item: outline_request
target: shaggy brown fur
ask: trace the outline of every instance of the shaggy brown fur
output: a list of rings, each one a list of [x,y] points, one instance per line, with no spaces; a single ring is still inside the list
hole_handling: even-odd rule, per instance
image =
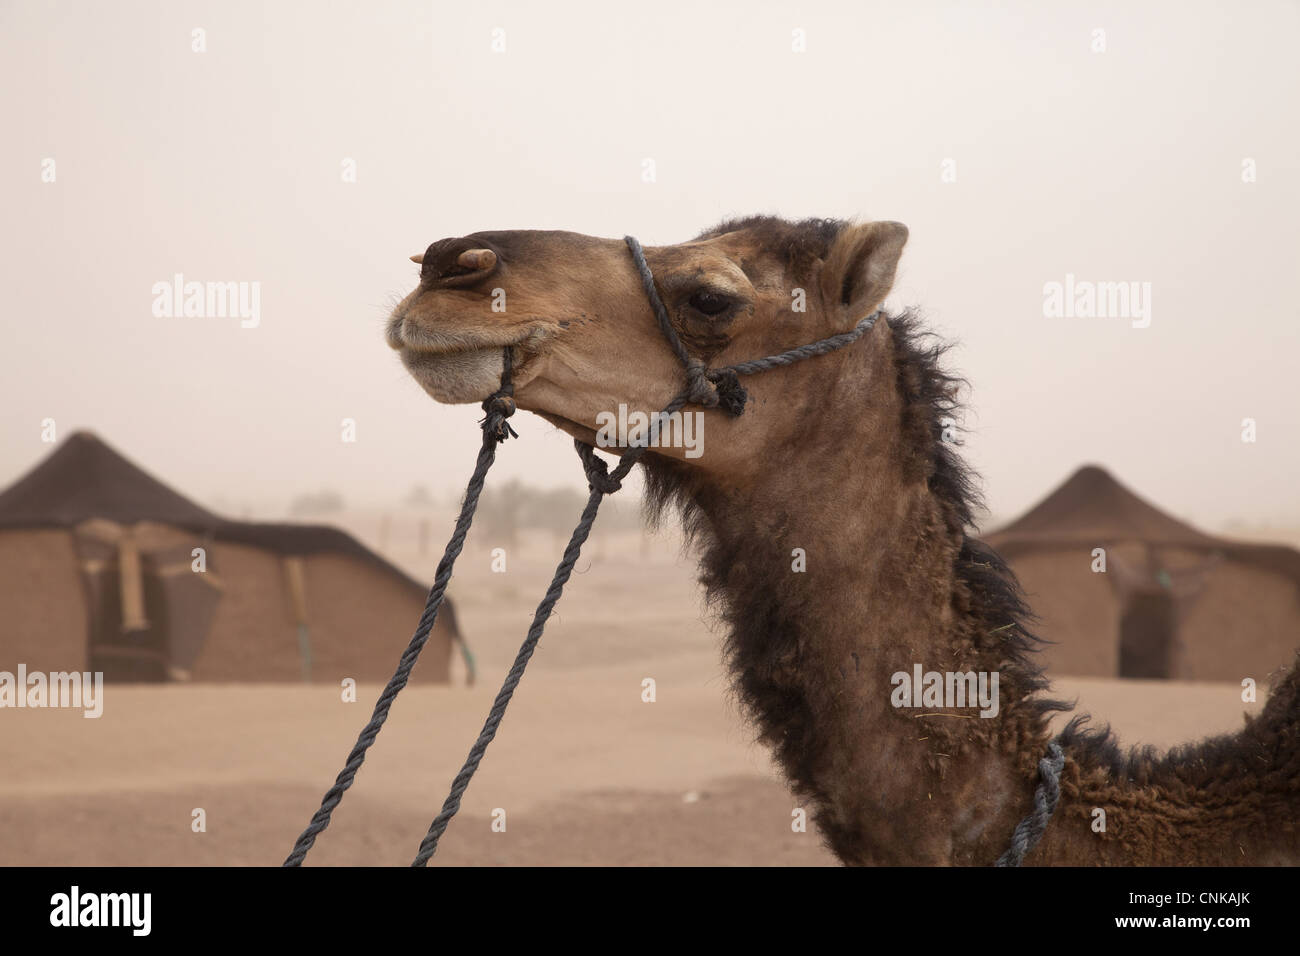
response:
[[[708,453],[696,462],[666,452],[646,457],[649,505],[655,514],[676,505],[702,554],[702,580],[727,629],[726,650],[738,694],[835,853],[848,864],[989,864],[1005,850],[1016,823],[1027,811],[1048,737],[1047,717],[1067,706],[1044,697],[1048,684],[1033,661],[1034,637],[1014,578],[998,557],[968,535],[976,499],[971,476],[943,432],[959,383],[940,368],[942,349],[928,342],[913,314],[889,316],[850,348],[745,380],[753,398],[744,416],[731,422],[711,412]],[[1300,702],[1295,669],[1275,689],[1262,715],[1239,733],[1157,756],[1147,749],[1121,756],[1108,732],[1086,730],[1086,717],[1072,720],[1060,738],[1067,754],[1061,806],[1028,864],[1258,864],[1300,862]],[[428,327],[498,345],[510,328],[525,358],[516,394],[522,404],[591,442],[594,415],[619,400],[653,411],[681,382],[619,244],[564,234],[490,233],[517,275],[510,296],[545,289],[507,329],[437,289],[419,290],[396,311],[389,341],[402,348]],[[722,345],[716,365],[756,357],[848,328],[885,298],[906,231],[894,224],[846,225],[825,219],[795,223],[757,217],[725,223],[688,244],[647,250],[671,314],[683,326],[703,320],[685,304],[693,282],[727,286],[738,303],[712,327]],[[999,672],[1000,712],[986,720],[971,710],[915,711],[890,705],[891,673],[923,670]],[[417,370],[425,389],[445,401],[451,375]],[[789,289],[811,289],[807,316],[791,316]],[[547,324],[542,308],[558,320],[578,307],[580,326]],[[1095,808],[1106,810],[1106,833],[1091,831]],[[807,571],[792,570],[794,549],[806,551]],[[556,269],[574,278],[557,298]],[[465,401],[483,397],[457,378]],[[530,248],[530,258],[511,254],[512,243]],[[491,391],[490,365],[477,389]],[[555,255],[533,258],[550,243]]]
[[[1089,730],[1087,714],[1072,718],[1059,738],[1068,755],[1058,818],[1028,864],[1137,864],[1294,863],[1297,859],[1297,811],[1300,806],[1300,665],[1274,690],[1264,713],[1241,732],[1178,748],[1161,757],[1149,746],[1122,755],[1109,729]],[[648,508],[656,520],[675,505],[691,538],[702,549],[701,580],[728,627],[727,652],[737,691],[797,791],[811,802],[831,848],[846,862],[918,863],[910,851],[918,828],[883,805],[873,811],[900,829],[884,842],[834,811],[837,782],[828,782],[818,770],[825,757],[817,736],[827,717],[824,688],[809,685],[809,658],[816,655],[820,608],[836,608],[835,582],[819,600],[809,595],[790,601],[790,568],[783,563],[757,565],[743,558],[754,517],[733,502],[712,500],[709,489],[688,466],[651,458],[646,464]],[[1045,717],[1071,706],[1039,695],[1049,686],[1032,658],[1041,640],[1026,626],[1032,620],[1013,574],[996,554],[966,533],[978,501],[971,474],[950,443],[941,441],[942,421],[955,415],[954,381],[939,368],[940,347],[923,347],[915,316],[889,316],[896,347],[897,388],[904,397],[900,431],[907,436],[908,473],[927,483],[947,533],[962,540],[947,581],[940,574],[930,583],[951,595],[956,670],[965,670],[974,661],[999,668],[1007,704],[988,734],[982,724],[926,727],[934,753],[955,757],[982,750],[1004,752],[1014,744],[1025,799],[997,830],[1003,839],[952,857],[955,863],[987,863],[1004,849],[1016,818],[1025,811],[1046,738]],[[927,762],[922,777],[937,790],[944,786],[949,757]],[[1096,806],[1107,811],[1107,833],[1091,832]],[[791,457],[816,461],[822,449],[806,448]],[[862,721],[856,731],[868,739],[878,730],[871,721]],[[850,676],[838,668],[835,681]]]

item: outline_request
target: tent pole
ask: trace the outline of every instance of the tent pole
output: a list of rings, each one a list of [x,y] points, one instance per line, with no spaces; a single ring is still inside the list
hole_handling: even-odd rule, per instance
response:
[[[286,556],[283,562],[290,599],[297,627],[297,636],[300,656],[302,663],[304,683],[311,683],[312,656],[305,595],[305,572],[303,558],[299,556]]]

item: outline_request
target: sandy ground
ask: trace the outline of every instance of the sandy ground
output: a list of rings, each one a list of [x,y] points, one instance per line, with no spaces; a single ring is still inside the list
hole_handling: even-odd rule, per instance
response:
[[[826,865],[834,862],[815,833],[792,833],[791,811],[796,805],[727,696],[727,683],[691,575],[674,542],[613,537],[592,542],[493,745],[439,849],[438,864],[655,864]],[[7,710],[0,724],[0,864],[259,865],[280,863],[334,778],[381,688],[363,685],[356,703],[345,703],[334,686],[110,686],[102,719],[84,719],[78,711]],[[490,572],[489,543],[466,552],[453,585],[463,628],[475,645],[482,673],[477,687],[412,687],[405,690],[355,784],[309,858],[311,864],[406,864],[410,859],[476,733],[546,584],[557,547],[548,537],[518,546],[505,574]],[[1115,726],[1124,742],[1164,746],[1240,727],[1244,709],[1236,686],[1060,678],[1056,690]],[[406,555],[413,570],[426,575],[433,558]],[[642,680],[655,679],[657,701],[642,702]],[[206,813],[206,833],[190,829],[195,807]],[[503,809],[506,832],[493,832],[492,817]]]

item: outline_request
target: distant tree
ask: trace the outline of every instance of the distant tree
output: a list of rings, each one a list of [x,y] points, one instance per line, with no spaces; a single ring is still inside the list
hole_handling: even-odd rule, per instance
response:
[[[481,496],[476,521],[489,536],[510,545],[516,544],[518,531],[522,529],[545,530],[560,538],[567,538],[578,520],[587,501],[587,494],[571,487],[544,489],[533,487],[514,479],[502,487],[486,489]],[[619,503],[607,502],[596,525],[602,530],[627,530],[640,528],[642,524],[638,503],[631,500]]]
[[[525,488],[521,490],[520,513],[520,522],[523,527],[548,530],[554,533],[567,533],[573,528],[586,502],[586,496],[570,488],[558,488],[546,490]]]
[[[527,494],[525,487],[515,478],[499,489],[486,489],[480,497],[476,520],[486,534],[486,539],[491,542],[490,546],[504,546],[510,548],[517,547],[521,499]]]
[[[427,486],[420,484],[413,487],[404,499],[404,503],[408,506],[415,507],[428,507],[434,505],[435,501]]]
[[[293,499],[288,510],[292,516],[299,517],[334,513],[344,510],[344,500],[340,494],[331,490],[322,490],[317,492],[302,494]]]

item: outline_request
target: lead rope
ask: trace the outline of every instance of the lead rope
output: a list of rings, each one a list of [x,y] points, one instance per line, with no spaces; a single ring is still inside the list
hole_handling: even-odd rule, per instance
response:
[[[1064,752],[1056,739],[1048,743],[1047,755],[1039,761],[1040,784],[1036,787],[1031,812],[1017,825],[1012,837],[1011,845],[995,863],[996,867],[1020,867],[1025,857],[1039,842],[1059,801],[1060,793],[1060,777],[1065,761]]]
[[[483,402],[483,443],[454,531],[441,560],[417,630],[338,777],[283,865],[299,867],[354,779],[384,723],[395,698],[408,681],[411,670],[426,642],[475,512],[486,474],[495,459],[496,445],[516,434],[506,420],[515,412],[511,380],[512,348],[505,348],[501,388]],[[527,635],[461,770],[457,773],[442,808],[421,843],[412,866],[424,867],[435,853],[442,834],[461,805],[461,799],[497,731],[507,707],[540,640],[550,614],[559,599],[588,536],[603,497],[618,491],[629,472],[648,450],[648,444],[628,448],[612,473],[591,446],[575,439],[575,447],[587,476],[590,495]],[[656,418],[677,412],[689,403],[721,408],[735,418],[743,413],[748,397],[737,376],[751,374],[835,351],[857,340],[875,324],[879,311],[861,320],[852,330],[771,356],[719,369],[710,369],[687,352],[670,321],[639,241],[625,236],[659,326],[686,370],[687,388],[670,401]]]
[[[285,867],[300,866],[320,833],[328,827],[332,813],[353,781],[384,724],[395,698],[409,680],[410,673],[429,637],[454,567],[473,519],[486,476],[495,459],[497,445],[509,437],[518,437],[506,420],[515,412],[512,380],[513,348],[505,347],[503,355],[503,370],[500,388],[481,403],[485,416],[480,422],[483,434],[482,444],[474,471],[468,484],[455,529],[440,561],[421,617],[414,635],[400,659],[397,669],[377,701],[370,720],[360,734],[333,786],[327,791],[319,808],[283,863]]]

